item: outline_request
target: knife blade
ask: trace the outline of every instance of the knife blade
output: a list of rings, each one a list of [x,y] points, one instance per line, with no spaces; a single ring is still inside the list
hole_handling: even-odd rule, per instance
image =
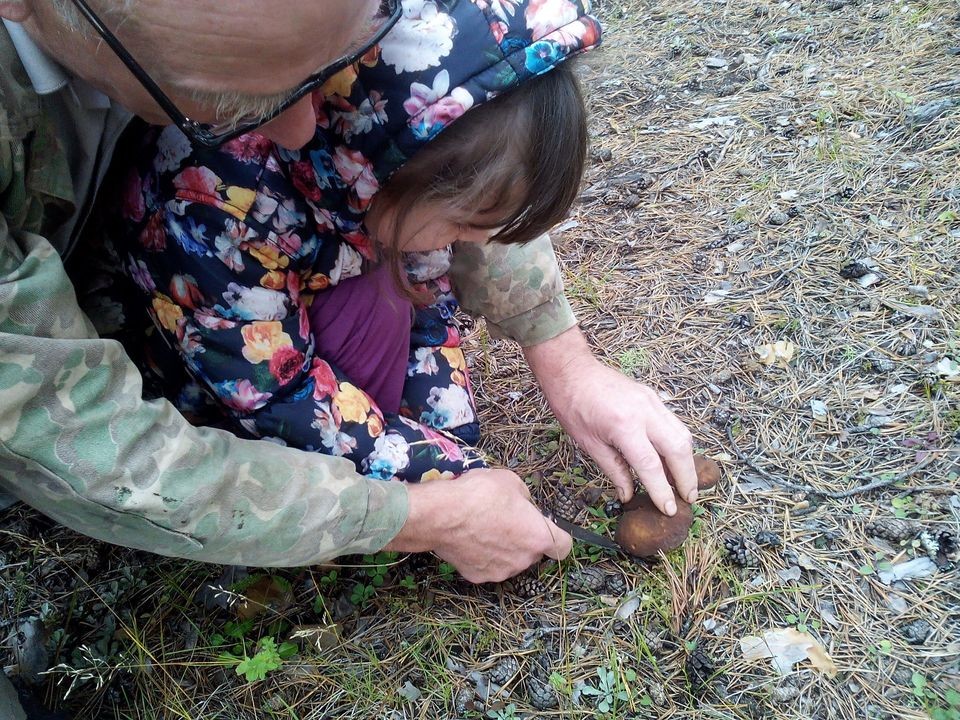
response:
[[[544,513],[545,515],[561,529],[568,533],[575,539],[589,544],[620,553],[624,552],[618,543],[607,537],[594,532],[575,524],[570,521],[558,516]]]

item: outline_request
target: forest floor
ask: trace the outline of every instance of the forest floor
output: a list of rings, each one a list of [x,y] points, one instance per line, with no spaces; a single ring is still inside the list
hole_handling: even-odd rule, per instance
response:
[[[59,528],[22,506],[0,514],[0,628],[7,641],[3,664],[32,683],[39,698],[80,718],[516,718],[960,718],[960,576],[955,568],[960,502],[960,9],[953,0],[604,1],[596,9],[607,27],[604,48],[580,62],[592,120],[590,165],[579,204],[555,235],[571,299],[588,339],[605,361],[653,387],[692,429],[700,450],[722,464],[724,481],[701,499],[690,540],[659,563],[634,563],[580,544],[562,564],[550,562],[517,584],[471,587],[431,556],[349,558],[337,566],[268,572],[179,562],[104,545]],[[479,321],[470,330],[468,345],[489,454],[519,473],[546,507],[562,493],[576,502],[578,522],[606,532],[616,521],[605,510],[611,487],[555,423],[514,345],[491,339]]]

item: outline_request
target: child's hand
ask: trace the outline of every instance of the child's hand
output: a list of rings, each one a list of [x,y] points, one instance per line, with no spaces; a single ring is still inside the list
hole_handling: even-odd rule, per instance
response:
[[[565,557],[572,549],[572,538],[544,516],[532,503],[528,488],[514,472],[500,469],[479,469],[470,471],[456,479],[409,486],[409,517],[401,532],[384,549],[396,551],[432,551],[455,567],[466,580],[476,583],[493,581],[498,582],[518,574],[537,562],[545,555],[558,559]]]

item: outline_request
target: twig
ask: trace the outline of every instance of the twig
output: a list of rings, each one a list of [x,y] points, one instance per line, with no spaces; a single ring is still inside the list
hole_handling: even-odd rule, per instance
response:
[[[733,438],[732,425],[728,425],[726,432],[727,438],[732,450],[743,463],[760,475],[764,479],[779,486],[795,491],[818,495],[830,499],[842,499],[888,487],[904,480],[925,467],[934,459],[934,455],[930,454],[910,468],[896,475],[861,486],[843,491],[825,491],[809,485],[801,485],[777,478],[760,467],[740,450]]]

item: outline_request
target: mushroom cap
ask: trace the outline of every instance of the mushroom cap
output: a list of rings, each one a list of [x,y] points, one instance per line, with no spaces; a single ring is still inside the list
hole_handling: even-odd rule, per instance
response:
[[[717,462],[703,455],[694,455],[694,463],[698,480],[698,489],[708,489],[712,488],[719,482],[721,475],[720,467]]]
[[[636,557],[648,557],[656,555],[660,550],[667,551],[677,548],[685,541],[693,521],[693,515],[691,505],[676,497],[677,513],[672,517],[662,514],[647,495],[637,495],[624,505],[625,511],[621,517],[615,535],[615,539],[624,551]]]

